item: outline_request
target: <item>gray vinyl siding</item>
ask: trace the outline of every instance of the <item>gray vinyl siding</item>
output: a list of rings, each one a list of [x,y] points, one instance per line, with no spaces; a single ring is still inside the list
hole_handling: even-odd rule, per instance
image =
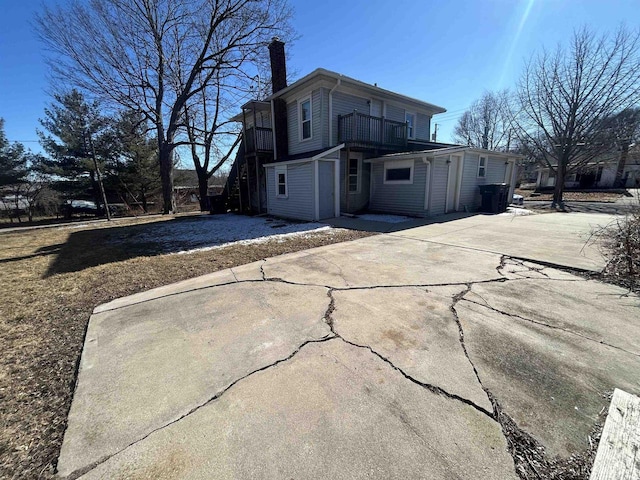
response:
[[[347,194],[346,190],[345,179],[347,168],[347,161],[346,152],[341,152],[340,171],[340,207],[342,212],[353,213],[358,212],[368,207],[370,195],[370,176],[371,168],[370,164],[365,164],[362,160],[359,162],[360,168],[360,190],[356,193],[352,192],[348,193],[349,198],[347,204]]]
[[[386,117],[387,119],[404,123],[406,121],[405,114],[406,111],[416,114],[415,138],[417,140],[430,140],[430,118],[428,115],[421,113],[416,113],[415,110],[407,109],[395,105],[387,104],[386,113]]]
[[[416,139],[421,140],[425,140],[430,141],[430,117],[424,114],[418,113],[416,121],[417,121],[416,132]]]
[[[312,138],[307,140],[301,141],[300,134],[300,126],[298,122],[298,117],[299,113],[297,100],[287,104],[287,114],[289,145],[289,154],[293,155],[316,150],[323,148],[322,114],[323,110],[321,88],[313,91],[311,95],[312,125]],[[305,98],[301,96],[300,99]]]
[[[332,109],[333,118],[332,125],[334,145],[337,145],[339,141],[338,136],[338,116],[352,113],[355,109],[360,113],[369,114],[370,110],[368,99],[347,94],[336,90],[332,95],[333,106]]]
[[[483,179],[477,177],[479,158],[480,154],[465,152],[461,191],[460,192],[460,208],[462,211],[465,207],[470,211],[477,210],[481,204],[481,198],[478,186],[480,185],[496,183],[504,183],[504,178],[506,171],[505,160],[497,157],[488,156],[486,175]]]
[[[505,183],[505,179],[506,169],[505,159],[501,159],[496,157],[489,156],[488,161],[488,167],[485,180],[486,184],[497,183]]]
[[[421,161],[414,161],[413,184],[384,184],[384,162],[377,162],[372,164],[372,174],[373,180],[371,188],[371,199],[369,208],[373,211],[418,216],[425,216],[424,201],[426,174],[426,165]]]
[[[320,126],[322,138],[322,148],[326,148],[330,146],[329,143],[329,89],[325,88],[320,88],[321,98],[321,111]]]
[[[448,176],[448,165],[445,158],[437,158],[432,161],[431,180],[431,188],[430,195],[431,199],[430,210],[430,215],[440,215],[445,213]]]
[[[386,104],[386,119],[401,122],[405,122],[405,110],[404,108],[389,104]]]
[[[267,183],[268,205],[268,213],[272,215],[287,218],[306,220],[313,220],[315,211],[314,204],[314,199],[313,162],[308,163],[287,165],[287,182],[288,198],[280,198],[276,196],[275,173],[275,167],[267,167]]]

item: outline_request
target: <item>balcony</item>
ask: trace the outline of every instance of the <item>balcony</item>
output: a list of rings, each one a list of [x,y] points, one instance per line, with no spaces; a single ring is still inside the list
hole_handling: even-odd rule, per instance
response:
[[[347,143],[353,146],[368,148],[385,148],[392,149],[403,148],[407,146],[407,123],[394,121],[361,113],[355,111],[348,114],[338,116],[338,139],[339,143]]]
[[[245,130],[245,150],[246,154],[273,153],[273,133],[271,128],[261,127],[251,127]]]

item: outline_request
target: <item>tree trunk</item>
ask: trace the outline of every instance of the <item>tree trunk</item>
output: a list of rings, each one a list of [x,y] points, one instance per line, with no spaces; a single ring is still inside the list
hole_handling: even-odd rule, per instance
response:
[[[564,209],[563,195],[566,172],[566,165],[564,161],[561,161],[557,168],[555,185],[552,204],[552,208],[557,208]]]
[[[145,214],[148,213],[148,208],[146,195],[144,189],[141,189],[140,194],[140,195],[142,206],[143,211]]]
[[[102,203],[100,197],[100,191],[96,180],[95,173],[92,169],[90,172],[90,178],[92,186],[93,195],[96,206],[96,216],[100,216],[100,212],[102,207]]]
[[[203,212],[208,212],[210,209],[210,203],[208,195],[208,179],[206,171],[201,170],[197,170],[198,178],[199,201],[200,205],[200,210]]]
[[[164,141],[160,146],[159,157],[160,169],[160,173],[162,185],[163,209],[163,214],[168,214],[175,211],[175,200],[173,188],[173,150],[168,141]]]
[[[628,156],[629,147],[629,143],[624,142],[621,146],[621,152],[619,161],[617,167],[614,185],[615,188],[624,188],[624,183],[623,176]]]

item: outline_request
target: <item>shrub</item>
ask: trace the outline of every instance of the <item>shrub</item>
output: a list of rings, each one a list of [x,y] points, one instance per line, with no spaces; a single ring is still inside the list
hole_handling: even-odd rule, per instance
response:
[[[636,206],[632,211],[623,218],[617,220],[601,232],[600,236],[603,253],[607,259],[607,263],[603,272],[605,276],[609,277],[612,281],[635,291],[640,291],[640,206]]]

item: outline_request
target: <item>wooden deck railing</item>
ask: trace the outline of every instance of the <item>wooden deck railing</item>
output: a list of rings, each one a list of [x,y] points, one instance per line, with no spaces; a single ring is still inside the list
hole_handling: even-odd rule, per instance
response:
[[[245,130],[246,137],[245,139],[246,153],[250,154],[252,153],[269,152],[273,152],[273,133],[271,128],[261,127],[252,127]]]
[[[338,141],[341,143],[345,142],[363,145],[363,146],[394,147],[405,147],[407,144],[407,123],[390,120],[383,117],[377,117],[355,111],[348,114],[338,116]]]

